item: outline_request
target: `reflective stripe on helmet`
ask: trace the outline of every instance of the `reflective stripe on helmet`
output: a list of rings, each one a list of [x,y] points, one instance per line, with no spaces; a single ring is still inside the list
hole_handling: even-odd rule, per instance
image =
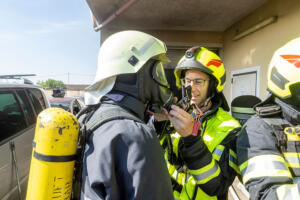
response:
[[[244,184],[248,182],[250,180],[255,178],[266,177],[283,177],[292,178],[292,176],[286,165],[284,158],[280,156],[276,155],[259,155],[261,156],[256,156],[250,159],[239,166],[239,168],[243,177],[243,182]]]

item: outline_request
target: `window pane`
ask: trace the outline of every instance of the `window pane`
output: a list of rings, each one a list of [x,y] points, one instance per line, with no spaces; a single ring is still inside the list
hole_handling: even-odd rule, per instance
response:
[[[0,141],[1,141],[26,128],[26,124],[19,106],[15,98],[11,92],[0,92],[0,128],[1,126]]]
[[[34,113],[30,105],[29,100],[26,95],[24,90],[17,90],[17,97],[20,103],[26,118],[27,118],[29,125],[34,124],[36,120],[35,115],[34,117]]]
[[[40,91],[41,90],[35,89],[28,89],[29,93],[29,95],[33,104],[37,115],[44,109],[46,108],[45,102],[42,94]]]

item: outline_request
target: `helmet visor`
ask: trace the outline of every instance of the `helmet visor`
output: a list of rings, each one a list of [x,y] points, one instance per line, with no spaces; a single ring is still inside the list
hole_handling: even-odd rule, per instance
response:
[[[290,86],[291,96],[292,97],[288,98],[286,102],[290,104],[296,109],[299,111],[300,111],[300,83],[295,83],[297,84],[294,84]]]
[[[162,62],[158,61],[159,62],[156,62],[154,67],[153,68],[152,72],[152,76],[156,83],[157,82],[159,85],[169,88],[169,85],[165,75],[165,73]]]

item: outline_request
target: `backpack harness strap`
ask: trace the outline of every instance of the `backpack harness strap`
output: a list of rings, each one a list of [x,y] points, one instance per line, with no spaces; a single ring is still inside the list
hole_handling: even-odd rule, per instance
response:
[[[287,125],[287,124],[284,119],[278,118],[260,118],[265,122],[271,127],[275,136],[277,140],[277,146],[280,148],[281,152],[284,152],[284,148],[286,148],[287,140],[286,134],[284,134],[284,129]]]
[[[111,108],[113,109],[109,109],[102,112],[99,112],[93,115],[88,122],[85,123],[87,133],[91,133],[92,132],[105,123],[109,121],[121,119],[129,119],[137,122],[144,123],[143,121],[127,111],[121,108]]]
[[[255,108],[257,115],[266,123],[271,127],[275,136],[277,140],[277,145],[281,151],[282,153],[286,146],[287,142],[287,138],[285,134],[284,133],[284,129],[287,125],[287,124],[284,119],[283,119],[277,116],[281,113],[281,109],[279,105],[274,104],[272,105],[264,106]]]
[[[277,141],[277,147],[280,149],[281,153],[285,160],[291,173],[295,181],[295,177],[300,177],[299,160],[298,155],[300,151],[299,152],[300,141],[299,136],[292,130],[295,130],[295,127],[291,127],[291,125],[285,120],[281,118],[275,113],[280,111],[275,107],[271,108],[272,107],[267,107],[267,109],[263,109],[261,113],[263,113],[263,115],[258,114],[261,118],[266,123],[272,128],[273,132],[276,137]],[[278,116],[273,116],[276,114]]]
[[[94,109],[87,110],[87,113],[79,119],[80,125],[81,125],[79,137],[77,149],[77,159],[76,159],[74,176],[73,187],[72,200],[78,200],[80,199],[82,179],[82,170],[85,147],[86,142],[89,135],[98,128],[105,123],[113,120],[124,119],[129,119],[140,123],[144,123],[142,120],[130,113],[124,109],[118,107],[105,110],[101,112],[95,112],[101,105],[94,107]]]

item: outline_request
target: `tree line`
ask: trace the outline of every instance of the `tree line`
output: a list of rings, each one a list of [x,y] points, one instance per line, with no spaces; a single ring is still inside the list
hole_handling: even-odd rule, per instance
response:
[[[45,81],[39,81],[38,80],[37,85],[39,85],[46,89],[66,89],[66,85],[62,82],[64,81],[55,80],[53,79],[49,79]]]

